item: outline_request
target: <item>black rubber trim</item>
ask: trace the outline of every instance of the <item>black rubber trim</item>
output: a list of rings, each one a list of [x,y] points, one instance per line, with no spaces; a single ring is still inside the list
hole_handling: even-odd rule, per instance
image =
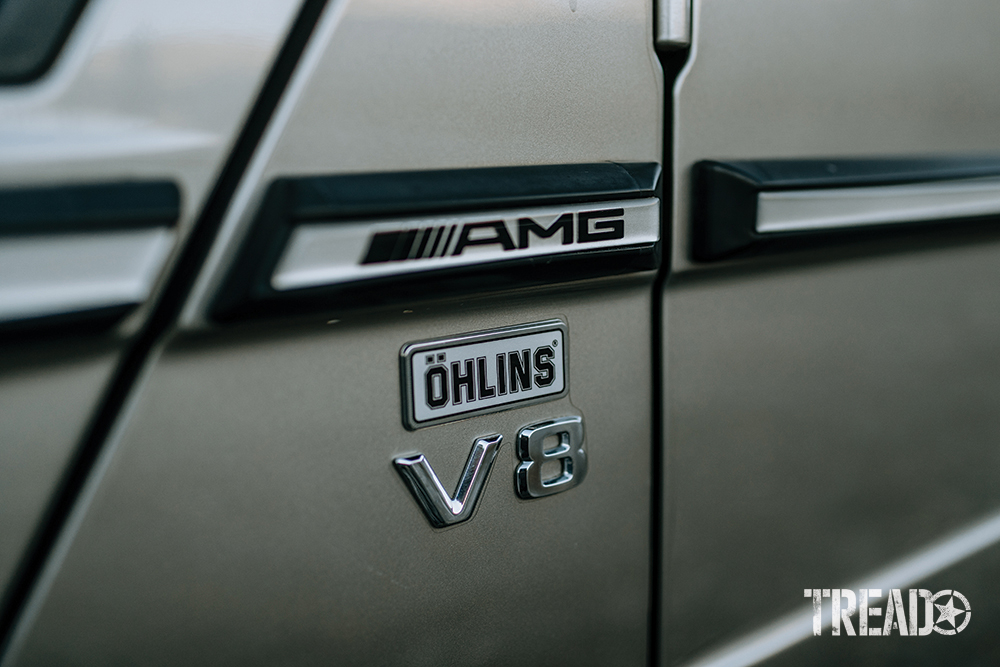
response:
[[[181,197],[178,185],[170,181],[124,182],[0,190],[0,237],[102,231],[174,226],[180,217]]]
[[[181,253],[175,268],[143,328],[130,345],[101,399],[97,410],[62,477],[43,518],[4,595],[0,612],[0,662],[5,657],[15,625],[92,468],[153,348],[173,325],[188,295],[221,224],[223,216],[265,130],[326,4],[326,0],[304,0],[285,42],[277,56],[231,153]]]
[[[830,243],[841,243],[890,233],[886,227],[876,225],[860,228],[760,234],[756,232],[757,197],[760,192],[773,191],[894,185],[996,176],[1000,176],[1000,157],[973,157],[969,158],[784,160],[738,161],[725,162],[705,161],[694,165],[693,184],[692,257],[698,261],[713,261],[726,258],[792,250]],[[890,226],[894,230],[911,229],[916,226],[923,228],[955,220],[949,219]],[[974,225],[993,218],[993,216],[961,219]]]
[[[180,216],[181,196],[178,186],[170,181],[138,182],[125,182],[0,190],[0,244],[4,238],[88,233],[175,226]],[[48,339],[61,336],[87,336],[103,334],[115,326],[140,304],[131,303],[0,322],[0,342],[9,343],[42,338]]]
[[[121,304],[104,307],[0,322],[0,344],[7,344],[38,341],[69,337],[78,338],[106,333],[137,308],[139,304]]]
[[[664,646],[666,638],[662,636],[663,602],[668,597],[665,553],[667,542],[672,536],[672,514],[668,493],[673,487],[669,478],[672,468],[668,463],[669,445],[666,424],[666,371],[665,367],[666,315],[664,308],[665,288],[671,272],[670,253],[667,253],[653,286],[651,298],[651,352],[652,388],[649,396],[651,413],[649,545],[649,579],[647,609],[647,667],[659,667],[666,664]],[[690,57],[690,48],[658,52],[663,72],[666,90],[670,91]],[[665,170],[658,195],[663,202],[674,202],[673,160],[669,157],[674,155],[673,134],[669,121],[663,136],[663,154],[665,158]],[[661,206],[661,239],[672,239],[672,206]],[[674,119],[674,98],[668,93],[664,98],[664,119]]]
[[[87,3],[87,0],[0,0],[0,84],[16,84],[30,82],[40,77],[51,67]]]
[[[329,286],[279,292],[270,287],[270,279],[295,225],[313,221],[333,222],[458,212],[483,212],[508,208],[654,197],[660,173],[659,164],[598,163],[368,174],[276,179],[269,187],[253,224],[209,312],[217,322],[317,312],[333,312],[354,307],[406,303],[468,293],[500,290],[657,268],[660,256],[659,245],[581,252],[566,256],[534,258],[415,273]]]
[[[314,220],[355,220],[367,218],[452,212],[493,210],[514,207],[648,197],[654,190],[660,169],[656,163],[629,164],[597,163],[579,164],[340,175],[280,179],[275,185],[283,183],[287,189],[280,213],[289,221],[296,223]]]

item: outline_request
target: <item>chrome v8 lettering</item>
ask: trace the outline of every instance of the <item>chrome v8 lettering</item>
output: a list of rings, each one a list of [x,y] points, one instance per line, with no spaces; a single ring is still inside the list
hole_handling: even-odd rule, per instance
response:
[[[515,491],[522,499],[539,498],[568,490],[580,484],[586,475],[587,465],[582,418],[578,416],[570,416],[527,425],[519,430],[517,437],[517,455],[521,462],[515,473]],[[495,434],[475,440],[454,496],[450,496],[425,456],[421,453],[394,459],[394,465],[432,525],[439,528],[463,522],[471,517],[503,440],[503,435]],[[548,478],[542,473],[543,463],[558,463],[559,471]],[[553,436],[558,444],[546,450],[545,442]]]
[[[403,423],[410,430],[476,415],[558,398],[568,393],[568,328],[563,321],[556,319],[407,344],[401,351]],[[523,499],[539,498],[567,490],[581,483],[587,471],[583,423],[580,416],[570,416],[534,423],[520,429],[515,440],[520,463],[515,473],[515,492]],[[450,496],[423,453],[394,459],[395,466],[433,526],[443,527],[469,519],[503,440],[501,433],[476,439],[454,496]]]
[[[409,457],[398,458],[393,462],[430,522],[437,528],[462,522],[470,518],[503,440],[501,434],[476,439],[467,462],[454,497],[449,496],[427,459],[421,454]]]

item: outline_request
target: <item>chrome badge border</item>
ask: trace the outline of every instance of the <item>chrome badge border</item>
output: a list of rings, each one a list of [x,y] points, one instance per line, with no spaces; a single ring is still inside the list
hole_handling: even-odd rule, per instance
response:
[[[400,362],[402,406],[402,419],[404,427],[408,430],[413,431],[426,427],[462,420],[472,417],[547,402],[568,396],[570,383],[569,360],[569,333],[567,324],[562,319],[550,319],[542,321],[473,332],[454,336],[422,340],[405,344],[400,351]],[[413,355],[445,347],[452,347],[487,342],[529,334],[543,333],[548,331],[561,331],[563,340],[562,353],[564,386],[561,392],[538,397],[522,399],[499,405],[473,409],[431,420],[418,422],[415,418],[413,401],[411,365],[410,361]]]

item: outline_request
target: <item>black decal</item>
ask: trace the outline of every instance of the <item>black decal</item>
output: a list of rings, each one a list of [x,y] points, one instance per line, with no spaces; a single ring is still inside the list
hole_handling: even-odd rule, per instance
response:
[[[418,230],[406,230],[404,231],[378,232],[372,236],[368,250],[362,264],[369,264],[403,260],[408,257]]]
[[[466,246],[470,246],[500,244],[505,251],[514,250],[515,246],[503,221],[497,220],[488,222],[468,223],[464,225],[457,241],[453,256],[460,255]],[[494,236],[480,239],[470,239],[470,234],[474,229],[491,228],[495,232]]]
[[[425,398],[428,406],[433,409],[442,407],[448,403],[448,374],[446,368],[438,365],[428,368],[425,374]]]
[[[508,352],[510,385],[510,392],[515,393],[522,389],[527,390],[531,390],[530,369],[530,349],[522,350],[519,357],[517,352]]]
[[[534,356],[534,366],[536,371],[540,371],[534,377],[535,382],[542,387],[546,387],[552,384],[555,379],[555,371],[554,364],[550,361],[555,355],[553,348],[549,346],[543,346],[536,349]]]
[[[422,230],[422,235],[414,258],[421,258],[423,255],[426,248],[431,235],[434,231],[434,228],[430,228]]]
[[[582,243],[606,240],[623,239],[625,235],[624,231],[623,208],[581,212],[578,215],[578,242]],[[597,220],[594,224],[594,232],[589,231],[590,220]],[[609,220],[603,218],[618,218]]]
[[[444,230],[444,227],[437,227],[435,237],[430,249],[427,254],[428,257],[434,257],[436,252]]]
[[[501,353],[496,355],[496,365],[498,380],[497,382],[499,395],[503,396],[507,394],[506,377],[506,354]]]
[[[486,356],[476,358],[478,385],[478,398],[481,400],[485,398],[491,398],[496,396],[496,388],[488,384],[488,377],[487,373]]]
[[[460,391],[463,386],[466,390],[466,400],[469,402],[475,402],[475,393],[473,360],[469,359],[464,361],[465,369],[465,375],[460,374],[460,366],[459,362],[451,362],[451,368],[452,372],[453,404],[457,405],[463,402]]]
[[[571,244],[573,240],[572,213],[566,213],[562,215],[547,229],[538,224],[532,218],[520,218],[518,221],[518,232],[519,248],[523,249],[528,247],[529,243],[528,237],[529,233],[533,233],[540,238],[548,238],[553,236],[557,231],[562,230],[562,239],[561,243],[564,245]]]
[[[455,232],[456,225],[451,225],[448,232],[444,242],[441,247],[438,255],[436,256],[442,257],[446,255],[450,244]]]

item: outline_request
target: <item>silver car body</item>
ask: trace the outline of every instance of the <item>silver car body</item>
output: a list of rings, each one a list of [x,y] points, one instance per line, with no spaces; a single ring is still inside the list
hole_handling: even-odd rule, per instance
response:
[[[994,469],[1000,425],[1000,289],[994,155],[1000,153],[997,25],[1000,9],[992,3],[664,0],[506,0],[486,5],[444,0],[88,1],[46,73],[0,87],[0,202],[52,202],[75,188],[157,186],[173,217],[129,226],[29,229],[0,209],[0,324],[0,425],[0,664],[652,664],[673,665],[990,663],[998,649],[991,637],[1000,527]],[[855,231],[772,244],[759,217],[752,250],[705,258],[705,166],[778,161],[794,165],[903,164],[932,158],[976,165],[974,186],[929,177],[855,191],[831,181],[762,196],[814,221],[863,211]],[[413,409],[416,354],[501,339],[534,324],[559,333],[562,389],[520,402],[426,420]],[[831,637],[828,614],[815,638],[810,589],[858,589],[961,590],[977,615],[957,636]],[[529,493],[524,468],[547,449],[527,448],[531,430],[563,418],[574,424],[577,480],[552,494]],[[446,522],[399,462],[421,457],[439,480]],[[51,318],[118,307],[121,316],[97,331]],[[460,259],[462,236],[495,251]],[[633,235],[639,210],[657,225]],[[377,233],[397,244],[376,258]],[[501,385],[480,369],[481,393]],[[929,200],[939,213],[907,214]]]

